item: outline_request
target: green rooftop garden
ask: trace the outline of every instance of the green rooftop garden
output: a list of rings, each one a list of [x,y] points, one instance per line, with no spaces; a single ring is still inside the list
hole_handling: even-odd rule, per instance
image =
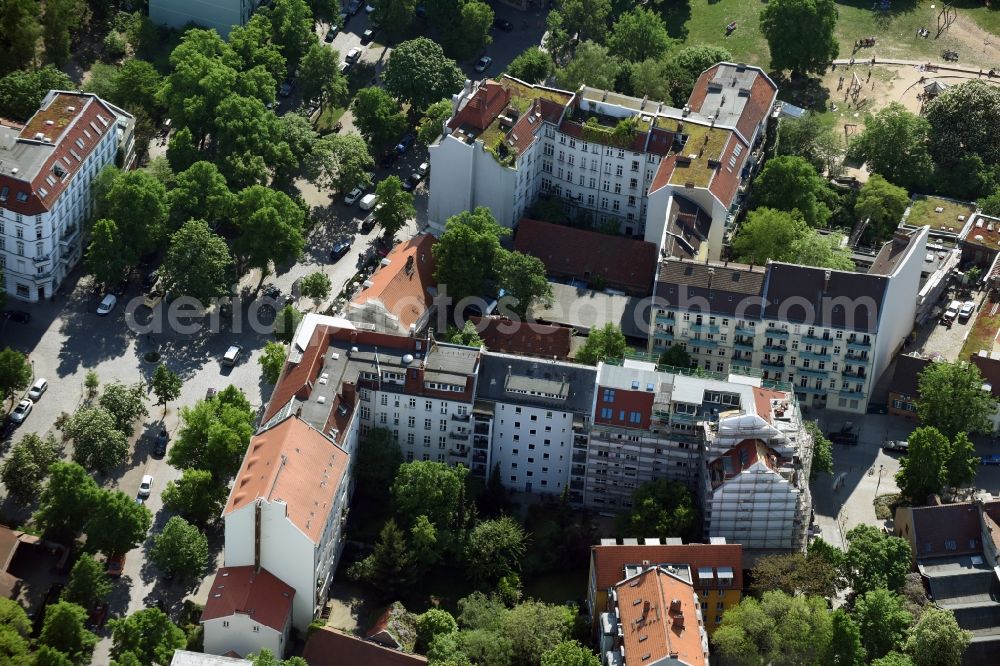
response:
[[[679,159],[670,180],[671,184],[684,184],[690,182],[696,187],[707,187],[716,168],[723,168],[708,165],[710,160],[719,161],[731,132],[725,130],[713,128],[689,122],[684,122],[684,133],[689,136],[683,149],[677,156],[691,156],[690,163],[685,165]]]
[[[949,232],[960,233],[971,215],[975,212],[975,205],[932,196],[914,195],[907,220],[907,224],[919,227],[929,225],[932,230]],[[959,220],[958,216],[964,216],[964,220]],[[938,207],[943,210],[937,212]]]

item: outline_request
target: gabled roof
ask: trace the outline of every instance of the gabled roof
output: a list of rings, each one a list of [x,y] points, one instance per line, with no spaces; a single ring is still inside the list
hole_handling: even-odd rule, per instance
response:
[[[660,567],[650,567],[641,573],[616,585],[617,605],[622,634],[623,651],[627,664],[636,663],[650,664],[665,663],[699,666],[708,664],[707,653],[707,637],[698,621],[700,611],[694,591],[690,583]]]
[[[989,385],[991,393],[995,399],[1000,395],[1000,360],[994,353],[981,351],[970,357],[970,362],[980,370],[985,384]]]
[[[539,221],[523,217],[519,222],[514,245],[516,250],[536,257],[541,260],[550,274],[563,276],[571,275],[585,279],[601,276],[607,285],[644,296],[649,294],[655,277],[658,252],[655,244],[587,230]]]
[[[489,351],[562,359],[568,358],[571,350],[572,329],[568,327],[530,322],[514,322],[501,316],[470,317],[479,332],[479,336]]]
[[[310,666],[344,666],[348,665],[369,666],[417,666],[428,663],[426,657],[414,654],[410,654],[384,647],[357,637],[343,633],[328,626],[311,632],[305,646],[303,657]]]
[[[655,564],[688,565],[695,573],[699,569],[712,568],[716,570],[728,568],[732,570],[733,578],[730,588],[739,590],[743,587],[742,574],[743,569],[742,544],[716,544],[596,545],[591,547],[591,565],[595,574],[594,579],[598,590],[610,588],[625,577],[625,567],[641,565],[645,561]],[[717,587],[699,580],[697,587]]]
[[[679,307],[689,304],[708,303],[708,313],[734,315],[738,313],[741,318],[754,319],[760,317],[762,295],[766,273],[763,267],[753,267],[745,265],[683,261],[669,258],[660,263],[655,292],[656,299],[672,307]]]
[[[253,566],[221,567],[215,577],[200,622],[229,617],[238,614],[246,615],[261,625],[267,626],[279,632],[283,631],[290,616],[295,589],[283,582],[266,570],[261,569],[257,572]]]
[[[920,357],[908,355],[898,355],[895,360],[895,367],[889,388],[889,392],[914,397],[918,397],[919,375],[931,361]]]
[[[911,508],[914,551],[914,555],[918,560],[932,557],[961,555],[982,552],[981,527],[978,505],[972,501],[954,504],[936,505]]]
[[[353,299],[351,305],[357,307],[373,301],[381,303],[388,313],[396,317],[403,330],[416,324],[432,305],[436,289],[434,277],[435,265],[431,250],[436,240],[432,234],[421,234],[395,246],[384,259],[382,264],[369,279],[369,285]]]
[[[329,439],[296,416],[291,416],[252,438],[222,515],[227,515],[260,499],[270,502],[282,501],[287,505],[287,519],[315,543],[319,541],[348,466],[348,454]]]

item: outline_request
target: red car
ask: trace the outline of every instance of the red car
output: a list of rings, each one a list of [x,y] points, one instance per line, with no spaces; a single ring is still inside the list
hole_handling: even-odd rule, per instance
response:
[[[113,577],[119,577],[122,575],[124,564],[127,557],[123,554],[119,555],[115,555],[108,557],[106,565],[106,575]]]

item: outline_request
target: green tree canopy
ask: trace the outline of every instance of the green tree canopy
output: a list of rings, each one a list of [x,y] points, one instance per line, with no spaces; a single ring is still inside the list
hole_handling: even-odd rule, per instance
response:
[[[44,440],[37,433],[26,433],[12,448],[0,467],[0,478],[10,494],[22,502],[29,503],[37,497],[43,482],[47,478],[50,466],[61,458],[62,447],[50,433]]]
[[[72,90],[74,85],[68,76],[50,64],[32,72],[20,70],[13,71],[0,79],[0,116],[20,122],[26,122],[38,109],[46,94],[51,90]],[[38,5],[24,0],[6,0],[0,7],[0,18],[6,28],[5,35],[16,35],[14,48],[20,48],[20,42],[31,38],[31,24],[23,22],[20,18],[21,12],[28,7],[37,18]],[[17,35],[14,28],[19,24],[29,30],[26,34]],[[4,67],[8,62],[0,59],[0,67]],[[18,16],[12,19],[8,11],[12,12]]]
[[[862,644],[870,659],[881,658],[897,648],[902,648],[913,620],[912,616],[905,608],[902,598],[895,593],[883,588],[871,589],[856,600],[854,614],[860,631]]]
[[[271,33],[272,27],[268,16],[261,12],[253,13],[247,24],[233,26],[228,37],[228,46],[238,59],[238,69],[248,71],[258,66],[263,66],[270,74],[275,82],[281,81],[285,76],[287,69],[286,61],[279,47],[271,41]]]
[[[5,401],[13,398],[15,394],[27,388],[32,378],[32,368],[26,356],[22,353],[7,346],[0,353],[0,391]]]
[[[287,356],[285,346],[279,342],[273,341],[267,341],[265,346],[258,360],[261,365],[264,379],[267,383],[276,384],[284,367]]]
[[[476,329],[476,325],[471,320],[467,320],[464,324],[462,330],[455,327],[449,327],[447,337],[448,341],[454,344],[477,347],[481,347],[485,344]]]
[[[836,593],[839,573],[836,567],[823,557],[815,554],[805,554],[796,552],[782,555],[771,555],[758,559],[752,570],[753,590],[757,593],[776,590],[792,595],[801,594],[809,596],[834,597]]]
[[[32,520],[42,529],[45,534],[57,539],[72,541],[80,532],[91,514],[99,492],[98,486],[83,467],[75,463],[54,462],[49,469],[49,479],[39,499],[39,507]]]
[[[568,639],[572,630],[574,619],[574,612],[567,606],[547,604],[532,599],[519,604],[505,613],[502,620],[502,634],[511,640],[514,656],[512,662],[513,666],[536,666],[540,661],[541,655],[550,648]]]
[[[695,530],[699,528],[698,513],[690,493],[683,483],[664,478],[642,483],[633,495],[632,510],[627,513],[620,514],[618,530],[623,536],[630,537],[639,534],[651,536],[696,538]]]
[[[318,308],[320,303],[329,296],[332,287],[332,283],[329,277],[321,271],[316,271],[302,278],[300,285],[300,290],[302,295],[314,301],[314,305]]]
[[[410,28],[415,16],[416,0],[380,0],[375,6],[375,10],[371,16],[373,22],[386,31],[390,38],[394,40],[404,36]]]
[[[303,314],[292,305],[290,304],[279,310],[275,318],[274,325],[274,334],[277,340],[286,344],[290,343],[299,324],[303,318]]]
[[[176,575],[185,580],[195,580],[200,578],[207,568],[209,552],[207,538],[202,531],[179,516],[172,516],[155,539],[150,554],[151,560],[165,572]]]
[[[349,97],[348,80],[339,72],[340,57],[338,52],[325,46],[316,40],[310,46],[302,60],[299,70],[299,80],[303,99],[309,101],[317,101],[323,104],[332,104],[339,106],[345,103]]]
[[[399,100],[409,102],[415,109],[424,109],[434,102],[451,95],[461,89],[465,77],[452,60],[445,57],[441,48],[436,42],[424,37],[400,43],[392,52],[385,67],[383,78],[386,90]]]
[[[113,641],[111,656],[117,659],[125,653],[132,653],[141,664],[169,664],[175,650],[185,648],[186,640],[184,632],[171,621],[169,617],[157,608],[153,607],[136,612],[124,618],[113,619],[108,622]]]
[[[577,351],[575,360],[580,363],[595,365],[602,360],[622,358],[627,350],[627,343],[621,328],[610,322],[599,328],[591,329],[583,346]]]
[[[939,492],[946,480],[946,462],[949,458],[950,444],[945,436],[932,426],[916,429],[909,437],[907,454],[900,462],[900,469],[896,475],[897,483],[903,496],[913,503],[918,505],[925,503],[930,495]]]
[[[726,48],[704,44],[683,47],[670,57],[667,72],[669,80],[670,97],[676,105],[683,105],[689,98],[697,79],[704,71],[720,62],[734,62],[733,56]]]
[[[391,239],[403,228],[408,220],[414,218],[416,214],[416,210],[413,204],[413,195],[402,188],[402,183],[398,176],[390,175],[379,182],[376,188],[378,203],[373,213],[374,219],[382,229],[385,237]]]
[[[280,48],[290,70],[296,70],[299,62],[310,46],[317,38],[313,32],[313,17],[312,12],[305,0],[275,0],[271,9],[270,16],[272,28],[272,41]]]
[[[861,634],[857,624],[844,609],[840,608],[834,611],[832,615],[832,628],[830,657],[832,657],[832,662],[838,666],[863,666],[866,662],[866,653],[861,641]]]
[[[183,470],[181,478],[176,481],[169,481],[162,494],[164,506],[169,510],[178,514],[190,522],[204,526],[211,520],[220,516],[224,504],[227,498],[227,488],[217,483],[210,471],[189,468]]]
[[[473,58],[483,50],[492,40],[489,33],[494,17],[493,9],[487,4],[478,0],[460,0],[457,20],[457,29],[446,35],[445,47],[449,53],[461,60]]]
[[[424,652],[437,636],[455,633],[458,628],[455,618],[445,610],[437,608],[431,608],[417,617],[417,649]]]
[[[157,367],[154,372],[151,383],[152,390],[157,399],[157,404],[164,406],[164,414],[166,411],[166,407],[167,403],[178,398],[182,387],[182,380],[177,374],[169,369],[165,364],[161,363]]]
[[[791,596],[779,591],[764,592],[760,601],[753,597],[745,597],[740,604],[724,612],[722,623],[713,634],[714,653],[735,664],[826,664],[832,638],[833,620],[827,609],[825,600],[819,597]]]
[[[533,303],[537,302],[548,305],[552,298],[552,288],[547,280],[544,262],[536,257],[515,251],[502,250],[495,255],[496,265],[494,269],[498,286],[506,292],[502,302],[502,307],[511,311],[522,319],[526,318]]]
[[[64,654],[79,665],[89,664],[92,651],[97,642],[97,636],[85,628],[87,612],[82,606],[66,601],[59,601],[45,607],[45,618],[39,642]]]
[[[81,18],[80,6],[76,0],[47,0],[41,18],[43,39],[47,58],[57,65],[62,66],[69,57],[72,34],[79,27]]]
[[[6,0],[0,4],[0,23],[6,27],[0,39],[0,74],[12,72],[28,77],[29,65],[35,62],[38,38],[41,34],[38,6],[33,0]],[[4,112],[0,110],[0,116],[8,116]]]
[[[570,35],[577,34],[580,41],[591,40],[595,42],[603,42],[607,32],[608,26],[612,13],[612,8],[610,0],[563,0],[559,7],[562,20],[562,25]],[[600,84],[589,84],[596,86]]]
[[[832,213],[823,201],[828,195],[828,187],[812,165],[803,158],[794,156],[780,156],[768,160],[756,181],[753,190],[755,207],[763,207],[786,211],[798,211],[807,224],[813,227],[825,227]]]
[[[870,662],[870,666],[914,666],[914,662],[908,655],[898,652],[892,652],[884,657]]]
[[[815,479],[820,472],[833,474],[833,451],[832,442],[828,439],[815,421],[806,421],[805,426],[807,431],[813,440],[813,462],[810,473],[811,479]]]
[[[406,119],[399,104],[384,88],[370,87],[359,91],[352,104],[355,126],[377,151],[397,140],[406,129]]]
[[[89,509],[89,517],[84,528],[88,538],[88,545],[110,556],[126,553],[142,543],[152,523],[152,515],[146,506],[135,502],[133,498],[120,491],[102,491],[96,495],[97,502]]]
[[[906,643],[906,651],[911,655],[914,666],[960,666],[963,662],[963,655],[971,640],[971,633],[960,628],[952,611],[933,607],[924,611],[910,633]]]
[[[243,266],[256,268],[265,273],[272,262],[279,263],[293,260],[300,255],[304,246],[303,230],[304,212],[286,193],[255,185],[243,190],[237,195],[233,223],[237,230],[238,235],[233,244],[233,250]]]
[[[441,135],[444,122],[450,118],[452,111],[451,101],[448,99],[444,99],[430,105],[425,111],[419,123],[417,130],[417,139],[421,144],[426,146],[432,144]]]
[[[351,566],[348,570],[348,575],[357,580],[363,580],[382,593],[388,599],[415,581],[417,564],[414,554],[408,547],[405,533],[397,524],[395,520],[388,520],[382,529],[371,554]]]
[[[114,220],[124,241],[126,265],[132,265],[142,255],[156,249],[165,238],[168,213],[167,195],[164,185],[146,170],[134,170],[121,173],[114,181],[105,197],[106,217]]]
[[[930,364],[919,374],[917,411],[922,425],[936,427],[947,439],[952,439],[959,433],[974,433],[987,432],[991,429],[990,418],[998,405],[989,392],[982,389],[984,381],[978,367],[968,362],[958,361],[953,363],[937,362]]]
[[[305,163],[306,177],[312,182],[324,188],[346,193],[357,187],[369,187],[372,182],[371,173],[374,169],[375,163],[363,139],[354,133],[345,135],[331,135],[318,142],[315,149]]]
[[[229,285],[235,281],[233,273],[233,261],[226,241],[220,236],[212,232],[207,223],[200,219],[193,219],[184,223],[182,227],[172,235],[162,269],[162,277],[166,289],[177,294],[192,297],[207,306],[214,299],[229,294]]]
[[[611,57],[606,47],[598,43],[588,40],[582,42],[576,47],[573,58],[564,66],[557,69],[556,74],[556,82],[562,88],[568,90],[577,90],[579,86],[585,84],[594,87],[610,90],[614,88],[614,84],[620,68],[619,64],[615,58]]]
[[[469,470],[464,467],[453,467],[434,461],[415,461],[401,464],[392,485],[392,501],[395,515],[404,529],[412,526],[420,515],[426,515],[430,522],[437,530],[439,540],[444,551],[449,552],[460,546],[463,539],[469,508],[465,503],[465,478]]]
[[[868,181],[862,186],[855,204],[855,216],[860,219],[868,218],[875,231],[876,239],[885,240],[890,237],[901,219],[904,212],[909,203],[909,197],[906,190],[890,183],[876,172],[870,176]]]
[[[400,466],[403,462],[402,452],[391,431],[385,428],[371,428],[361,440],[358,452],[357,477],[357,489],[363,494],[375,497],[387,497]]]
[[[532,84],[544,81],[553,71],[552,57],[537,46],[531,46],[514,58],[505,72],[513,77]]]
[[[461,213],[448,219],[445,226],[445,231],[431,249],[436,265],[435,279],[439,286],[439,292],[447,295],[456,303],[467,297],[477,297],[481,295],[487,279],[492,277],[496,259],[501,252],[500,239],[510,234],[509,230],[499,225],[486,207],[477,207],[474,211]]]
[[[637,62],[650,58],[656,58],[664,55],[672,44],[664,22],[659,13],[641,6],[637,7],[617,17],[608,40],[610,53],[627,61]]]
[[[1000,216],[1000,187],[991,194],[981,199],[977,202],[978,206],[985,215],[996,216]]]
[[[23,608],[17,601],[6,598],[0,598],[0,662],[16,664],[28,654],[28,639],[32,630],[32,624]]]
[[[113,418],[116,429],[129,437],[133,434],[136,420],[144,418],[149,414],[146,407],[147,389],[141,382],[128,386],[118,381],[106,385],[99,400],[99,406],[105,410]]]
[[[797,212],[789,212],[763,207],[750,212],[732,242],[732,249],[737,260],[749,263],[762,264],[769,260],[782,258],[788,255],[792,243],[805,236],[809,231],[807,224]]]
[[[559,643],[542,653],[540,660],[540,666],[600,666],[600,660],[593,652],[574,640],[567,640]]]
[[[837,9],[833,0],[777,0],[766,5],[759,15],[760,29],[768,43],[771,57],[771,67],[776,70],[791,70],[792,74],[823,73],[831,61],[838,55],[839,46],[835,32],[837,17]]]
[[[851,588],[859,595],[880,587],[895,591],[900,589],[910,568],[911,550],[909,543],[905,539],[887,535],[879,529],[870,525],[861,524],[853,528],[847,533],[848,547],[844,559],[844,573]]]
[[[931,128],[929,148],[935,160],[943,164],[955,163],[962,154],[976,153],[986,165],[1000,164],[1000,146],[996,140],[994,129],[1000,125],[1000,90],[984,81],[969,80],[949,88],[927,103],[924,114]]]
[[[210,398],[198,401],[193,407],[184,407],[180,409],[181,425],[169,454],[169,464],[182,469],[192,468],[210,471],[216,481],[225,484],[234,476],[239,469],[243,455],[254,432],[255,411],[241,391],[232,385]]]
[[[174,188],[168,194],[171,228],[177,229],[190,220],[204,220],[214,227],[229,217],[233,200],[233,196],[229,189],[225,178],[219,171],[215,164],[205,161],[198,161],[177,174]]]
[[[674,344],[662,353],[659,359],[659,364],[680,368],[689,368],[691,365],[691,358],[687,351],[678,344]]]
[[[479,522],[470,532],[465,553],[465,562],[472,578],[482,583],[494,584],[505,576],[520,571],[521,560],[526,550],[526,536],[520,525],[510,517],[504,516],[496,519]]]
[[[126,461],[128,453],[128,437],[117,428],[114,416],[102,407],[83,407],[71,416],[63,430],[65,436],[74,442],[73,460],[89,470],[105,473]]]
[[[61,595],[62,600],[74,603],[86,608],[92,608],[105,599],[111,591],[112,586],[105,573],[102,565],[89,554],[83,552],[71,570],[69,580]]]
[[[797,118],[783,118],[780,122],[776,147],[777,154],[801,157],[809,162],[821,174],[828,170],[832,173],[837,169],[843,151],[840,136],[837,132],[833,117],[823,114],[810,114]]]
[[[852,139],[849,150],[849,156],[866,163],[870,170],[884,176],[888,181],[911,190],[919,189],[930,181],[933,165],[928,147],[930,125],[926,118],[909,112],[901,103],[892,102],[874,114],[866,115],[863,131]]]

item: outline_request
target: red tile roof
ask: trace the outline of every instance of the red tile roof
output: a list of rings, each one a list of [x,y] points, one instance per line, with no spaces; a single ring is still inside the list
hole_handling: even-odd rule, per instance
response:
[[[653,179],[646,194],[650,194],[668,185],[677,163],[674,154],[661,160]]]
[[[508,353],[564,359],[569,357],[571,345],[572,329],[568,327],[530,322],[515,322],[499,316],[485,317],[471,317],[487,350]]]
[[[283,631],[290,616],[295,590],[264,569],[256,571],[253,566],[221,567],[215,576],[200,622],[242,614],[247,615],[260,624],[267,626],[279,632]]]
[[[695,575],[699,568],[711,568],[728,567],[733,570],[733,583],[728,588],[739,590],[743,587],[742,572],[743,568],[742,553],[742,544],[699,544],[665,545],[607,545],[591,546],[591,565],[598,590],[607,589],[624,579],[625,566],[639,566],[646,560],[652,564],[687,564]]]
[[[465,105],[449,123],[450,129],[457,129],[464,125],[470,125],[482,131],[487,128],[506,106],[512,94],[495,81],[489,80],[484,83],[469,99]]]
[[[345,634],[329,627],[324,627],[310,633],[302,657],[312,666],[416,666],[427,663],[426,657],[414,654],[410,654],[384,647],[351,635]]]
[[[348,454],[319,432],[297,417],[292,416],[252,438],[222,515],[227,515],[252,503],[258,498],[286,503],[288,520],[315,543],[319,542],[348,466]]]
[[[982,550],[979,508],[974,501],[954,504],[936,505],[911,508],[912,520],[914,555],[917,559],[978,553]]]
[[[736,125],[737,130],[750,142],[757,127],[769,113],[777,91],[776,86],[763,73],[759,73],[751,88],[750,95],[744,107],[739,120]]]
[[[397,318],[402,328],[408,330],[415,325],[433,304],[437,284],[434,278],[435,264],[431,250],[436,240],[432,234],[421,234],[395,246],[385,258],[390,263],[379,267],[369,279],[371,285],[358,294],[352,301],[351,306],[361,306],[370,301],[376,301],[382,304],[386,311]]]
[[[985,383],[990,385],[992,394],[994,398],[1000,397],[1000,359],[992,358],[987,355],[982,355],[978,353],[970,357],[970,362],[979,369]]]
[[[698,620],[699,606],[691,584],[659,567],[651,567],[645,571],[616,585],[617,606],[623,635],[622,640],[626,664],[650,663],[654,664],[671,657],[671,662],[691,666],[700,666],[708,663],[703,637]]]
[[[715,76],[720,66],[717,64],[704,71],[697,79],[688,100],[688,106],[694,111],[699,112],[707,96],[708,90],[708,84]]]
[[[647,296],[651,291],[656,272],[658,252],[655,244],[586,230],[522,218],[518,225],[515,241],[515,250],[538,257],[545,265],[547,272],[555,276],[572,276],[587,280],[599,275],[603,278],[607,286],[624,290],[639,296]]]
[[[720,159],[720,167],[716,169],[710,185],[710,190],[722,203],[727,208],[732,205],[739,187],[741,171],[749,151],[744,143],[734,132],[730,137]],[[735,154],[737,146],[743,149],[737,157]],[[730,160],[735,156],[735,166],[730,166]]]
[[[0,189],[8,188],[8,196],[2,207],[22,215],[38,215],[52,209],[61,193],[66,189],[81,165],[108,132],[116,132],[117,115],[96,96],[82,93],[58,92],[46,107],[40,108],[20,131],[18,142],[30,144],[32,150],[49,152],[36,174],[11,174],[7,168],[0,175]],[[17,195],[20,191],[28,194],[27,201],[19,201]],[[36,138],[41,133],[48,141]],[[57,175],[54,170],[58,167],[62,175]],[[22,178],[33,177],[30,183]],[[52,183],[47,181],[48,176],[54,179]],[[17,128],[16,124],[8,125]]]
[[[273,392],[262,422],[267,422],[278,412],[287,405],[294,395],[302,399],[308,398],[313,384],[323,367],[324,357],[329,346],[330,338],[330,332],[328,327],[320,325],[315,328],[309,344],[303,351],[301,360],[294,364],[287,364]]]
[[[757,387],[753,387],[753,393],[755,406],[757,415],[763,418],[768,422],[772,422],[772,417],[771,400],[787,400],[789,397],[788,393],[775,390]]]

